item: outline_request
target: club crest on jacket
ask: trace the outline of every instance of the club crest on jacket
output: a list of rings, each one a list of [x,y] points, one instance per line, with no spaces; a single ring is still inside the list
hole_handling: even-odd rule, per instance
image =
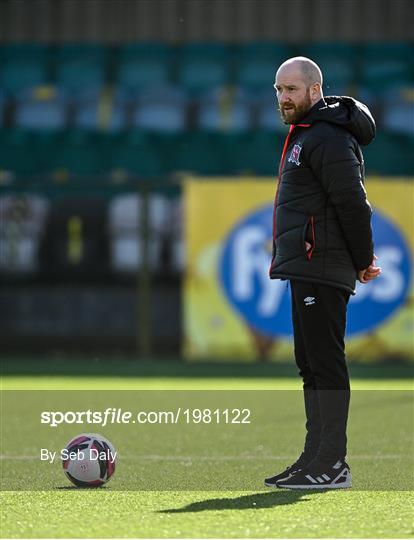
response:
[[[288,159],[288,162],[292,162],[299,166],[301,164],[300,163],[299,159],[302,148],[303,147],[298,144],[295,144]]]

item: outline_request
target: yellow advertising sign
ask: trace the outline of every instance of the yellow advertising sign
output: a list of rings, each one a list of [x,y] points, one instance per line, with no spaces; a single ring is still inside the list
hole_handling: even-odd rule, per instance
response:
[[[185,212],[187,265],[184,290],[185,334],[184,352],[187,358],[264,359],[290,359],[292,355],[292,331],[290,319],[290,292],[287,281],[270,280],[268,276],[271,247],[272,207],[276,181],[265,179],[224,179],[188,179],[185,183]],[[413,303],[414,293],[412,279],[414,184],[411,180],[383,179],[370,179],[367,183],[368,197],[374,209],[373,223],[375,247],[383,273],[379,279],[367,285],[358,285],[357,293],[351,300],[348,313],[347,336],[347,357],[361,360],[383,358],[413,358]]]

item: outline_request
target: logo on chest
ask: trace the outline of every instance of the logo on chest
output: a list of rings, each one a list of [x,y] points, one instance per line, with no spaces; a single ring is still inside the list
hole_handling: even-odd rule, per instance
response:
[[[302,148],[303,147],[299,144],[295,144],[288,159],[288,162],[290,162],[294,163],[299,166],[301,164],[300,163],[299,159]]]

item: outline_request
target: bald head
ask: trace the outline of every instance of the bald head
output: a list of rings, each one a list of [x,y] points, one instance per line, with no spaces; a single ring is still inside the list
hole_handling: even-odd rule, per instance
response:
[[[320,69],[317,64],[308,58],[299,56],[289,59],[282,64],[277,71],[276,78],[274,86],[277,92],[277,97],[283,121],[288,124],[294,124],[304,117],[311,108],[315,104],[323,97],[322,88],[322,74]]]
[[[294,72],[298,73],[301,77],[306,86],[310,86],[317,83],[322,87],[323,82],[323,78],[322,73],[319,67],[315,62],[308,58],[302,56],[298,56],[287,60],[280,66],[277,73],[281,72]]]

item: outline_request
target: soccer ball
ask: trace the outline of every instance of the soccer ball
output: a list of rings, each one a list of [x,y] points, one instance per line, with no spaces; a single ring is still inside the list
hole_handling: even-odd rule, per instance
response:
[[[113,476],[115,469],[115,461],[117,454],[113,446],[107,439],[100,435],[92,433],[81,434],[70,440],[61,454],[63,467],[65,473],[69,480],[78,487],[99,487],[106,483]]]

